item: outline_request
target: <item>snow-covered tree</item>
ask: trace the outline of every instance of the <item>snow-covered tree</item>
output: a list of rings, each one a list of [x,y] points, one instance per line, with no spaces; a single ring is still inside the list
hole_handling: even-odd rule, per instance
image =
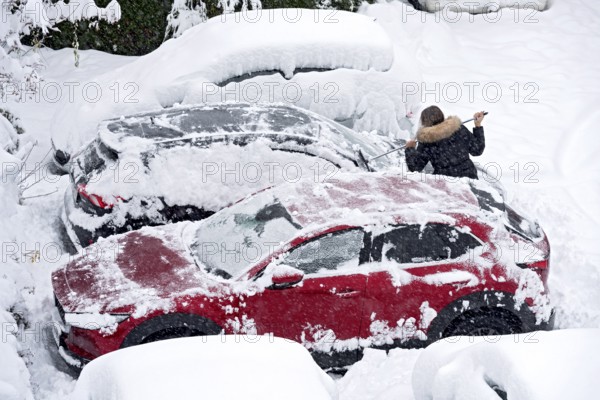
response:
[[[79,0],[66,3],[62,0],[55,2],[51,0],[0,0],[0,95],[8,91],[12,94],[17,94],[24,90],[28,91],[35,90],[36,84],[40,81],[39,71],[43,63],[37,51],[38,43],[31,47],[22,46],[21,39],[25,36],[31,34],[34,29],[39,29],[43,35],[54,29],[57,24],[63,21],[77,22],[83,20],[105,20],[110,23],[118,21],[121,16],[121,10],[118,2],[113,0],[104,8],[99,7],[95,4],[95,0]]]
[[[240,0],[218,0],[218,7],[222,9],[224,14],[233,13],[238,5],[240,5]],[[241,11],[245,11],[249,9],[257,10],[262,8],[261,0],[241,0]]]
[[[174,0],[171,11],[167,17],[167,26],[165,35],[165,39],[178,37],[186,30],[207,20],[207,13],[206,4],[201,0]]]

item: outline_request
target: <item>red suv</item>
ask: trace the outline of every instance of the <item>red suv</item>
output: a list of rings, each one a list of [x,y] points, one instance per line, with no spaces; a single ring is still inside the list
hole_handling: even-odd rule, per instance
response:
[[[355,362],[365,347],[424,346],[440,338],[460,334],[504,334],[551,328],[553,312],[548,299],[549,242],[538,225],[525,219],[503,203],[501,195],[482,183],[465,180],[450,182],[436,176],[410,177],[379,173],[339,174],[327,183],[303,181],[267,189],[204,220],[146,228],[101,240],[52,276],[58,314],[55,332],[62,356],[74,366],[120,348],[173,337],[220,334],[271,334],[300,342],[308,348],[323,368]]]

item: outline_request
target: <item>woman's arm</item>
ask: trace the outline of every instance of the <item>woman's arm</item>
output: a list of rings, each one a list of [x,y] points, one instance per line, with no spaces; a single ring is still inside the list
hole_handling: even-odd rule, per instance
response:
[[[469,153],[474,156],[480,156],[483,152],[485,148],[485,142],[484,131],[483,127],[480,126],[473,129],[473,133],[470,137],[469,146]]]
[[[484,112],[478,112],[474,114],[474,118],[475,128],[473,129],[473,133],[470,137],[469,144],[469,153],[474,156],[480,156],[483,152],[485,148],[485,140],[483,127],[481,125],[484,118]]]
[[[417,147],[416,142],[412,141],[409,141],[405,150],[405,157],[407,166],[410,172],[419,172],[423,170],[429,161],[429,156],[425,148],[421,145]]]

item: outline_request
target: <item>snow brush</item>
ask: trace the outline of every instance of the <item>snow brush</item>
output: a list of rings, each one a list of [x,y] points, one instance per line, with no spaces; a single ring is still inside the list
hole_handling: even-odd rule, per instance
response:
[[[394,149],[393,149],[385,153],[378,155],[367,160],[366,158],[360,149],[359,148],[358,155],[361,160],[366,166],[368,171],[372,171],[369,165],[369,162],[398,151],[402,150],[406,148],[406,145],[404,145],[398,148]],[[469,122],[474,121],[475,118],[472,118],[461,122],[463,125]],[[489,113],[484,111],[483,114],[484,116],[488,114]]]

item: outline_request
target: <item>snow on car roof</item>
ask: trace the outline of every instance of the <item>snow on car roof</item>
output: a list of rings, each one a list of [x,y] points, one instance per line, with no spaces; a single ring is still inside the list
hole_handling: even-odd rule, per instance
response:
[[[481,212],[480,204],[470,188],[474,183],[466,178],[453,180],[435,175],[411,175],[403,174],[399,171],[390,171],[382,173],[338,173],[326,182],[318,183],[307,181],[281,185],[274,189],[273,195],[278,198],[302,226],[330,224],[335,220],[348,225],[359,225],[374,220],[391,219],[400,213],[418,223],[430,222],[431,214],[462,212],[472,214]],[[479,187],[485,184],[477,183]]]
[[[393,46],[385,31],[370,18],[350,12],[325,10],[293,9],[273,9],[242,12],[215,17],[186,31],[183,35],[175,40],[168,40],[157,50],[128,65],[126,69],[129,75],[144,80],[155,80],[158,84],[170,82],[173,77],[199,75],[208,82],[218,83],[237,76],[260,71],[280,71],[287,77],[291,77],[296,69],[307,68],[346,68],[362,70],[374,69],[384,71],[391,67],[393,60]]]
[[[358,146],[366,156],[373,157],[387,149],[383,143],[372,143],[375,138],[367,138],[358,133],[309,111],[288,105],[278,104],[263,105],[240,103],[222,103],[209,105],[181,106],[160,111],[143,113],[117,119],[108,120],[100,123],[99,134],[102,142],[112,149],[118,152],[137,149],[143,151],[154,145],[174,141],[184,141],[196,138],[208,138],[212,136],[256,134],[271,134],[280,135],[287,140],[293,138],[303,146],[316,142],[350,158],[354,158],[354,147]]]

